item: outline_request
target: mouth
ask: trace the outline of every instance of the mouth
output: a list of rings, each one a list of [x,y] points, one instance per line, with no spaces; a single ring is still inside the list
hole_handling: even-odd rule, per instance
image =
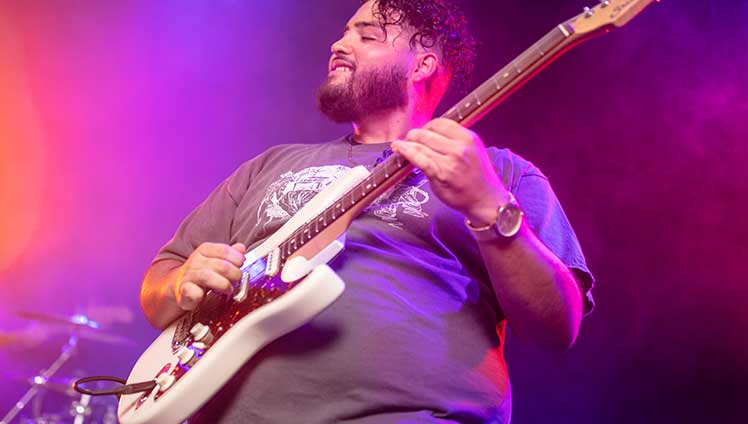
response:
[[[334,59],[331,64],[329,74],[336,74],[349,73],[353,72],[355,67],[350,62],[340,59]]]

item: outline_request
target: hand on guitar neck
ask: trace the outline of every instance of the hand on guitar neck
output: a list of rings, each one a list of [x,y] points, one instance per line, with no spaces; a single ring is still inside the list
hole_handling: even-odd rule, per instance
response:
[[[435,194],[446,204],[461,213],[474,224],[482,226],[496,222],[497,205],[502,204],[507,197],[507,191],[494,170],[483,143],[478,135],[452,120],[441,118],[430,121],[423,128],[410,130],[403,141],[393,142],[393,150],[401,154],[411,163],[421,169],[428,178]]]

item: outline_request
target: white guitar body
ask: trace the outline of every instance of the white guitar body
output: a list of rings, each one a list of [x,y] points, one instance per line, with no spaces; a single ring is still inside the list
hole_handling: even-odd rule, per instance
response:
[[[267,344],[299,327],[321,312],[337,299],[344,290],[344,283],[327,264],[344,248],[341,237],[316,250],[311,260],[299,255],[290,258],[280,271],[280,279],[285,282],[297,281],[293,287],[272,301],[255,309],[237,321],[216,340],[188,368],[181,364],[173,343],[180,321],[175,322],[162,333],[139,358],[128,378],[127,384],[155,380],[160,383],[149,393],[135,393],[121,396],[118,409],[119,421],[124,424],[155,423],[178,423],[187,418],[209,399],[258,351]],[[317,195],[276,233],[246,255],[245,265],[250,265],[260,258],[266,257],[299,228],[368,176],[369,172],[362,166],[353,169]]]

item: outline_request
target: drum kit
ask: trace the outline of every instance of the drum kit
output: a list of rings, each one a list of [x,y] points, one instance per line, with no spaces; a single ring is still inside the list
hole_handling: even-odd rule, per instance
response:
[[[102,397],[95,397],[77,392],[73,387],[73,383],[81,375],[62,377],[58,376],[58,371],[90,343],[96,343],[119,347],[136,345],[133,340],[113,332],[109,328],[109,324],[130,322],[134,316],[127,307],[91,308],[87,313],[68,316],[28,311],[18,311],[16,315],[30,322],[30,326],[23,330],[9,333],[0,332],[0,349],[6,348],[26,352],[44,346],[50,336],[57,334],[63,335],[66,339],[60,349],[60,353],[49,366],[43,368],[33,375],[0,373],[0,377],[7,382],[13,381],[27,386],[25,393],[0,420],[0,424],[20,423],[25,424],[53,424],[64,423],[85,424],[117,424],[116,408],[117,400],[114,396]]]

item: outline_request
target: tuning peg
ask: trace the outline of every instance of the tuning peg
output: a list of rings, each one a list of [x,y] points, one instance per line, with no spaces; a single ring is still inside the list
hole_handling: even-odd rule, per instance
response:
[[[587,18],[591,17],[593,14],[593,12],[591,8],[589,7],[584,7],[583,12],[584,12],[584,16]]]
[[[610,2],[609,0],[600,0],[601,6],[603,8],[609,6]]]

